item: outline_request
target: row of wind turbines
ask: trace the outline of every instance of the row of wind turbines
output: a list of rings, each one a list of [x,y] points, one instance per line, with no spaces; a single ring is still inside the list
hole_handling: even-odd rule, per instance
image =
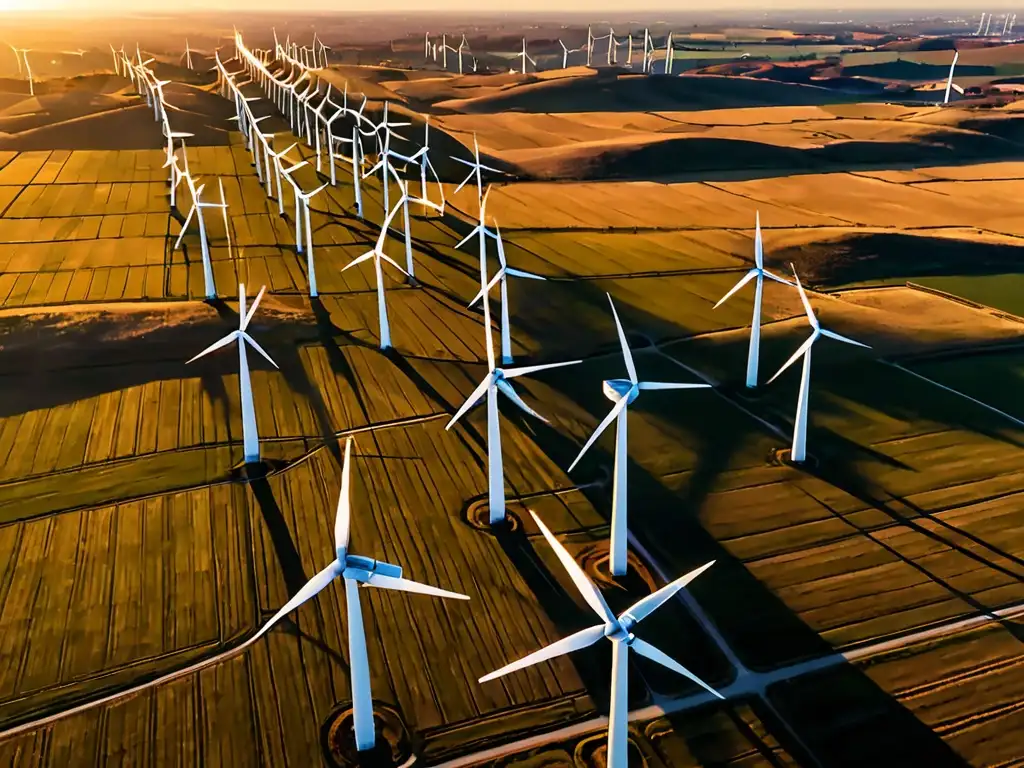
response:
[[[508,266],[498,223],[488,227],[483,172],[498,172],[480,162],[479,147],[474,144],[474,161],[460,161],[469,167],[469,174],[459,187],[475,181],[480,209],[479,223],[457,247],[476,241],[479,249],[480,291],[470,304],[482,301],[488,373],[446,426],[449,430],[475,405],[486,399],[490,520],[495,525],[506,519],[498,404],[499,392],[531,416],[542,418],[515,393],[509,379],[554,368],[578,364],[581,360],[508,368],[512,360],[508,315],[507,278],[545,279]],[[629,648],[692,680],[716,696],[720,695],[676,661],[633,634],[636,625],[711,565],[704,565],[645,598],[617,617],[609,610],[600,592],[535,514],[533,518],[586,601],[602,620],[600,624],[575,634],[479,679],[483,683],[533,664],[592,645],[605,636],[613,643],[612,692],[608,750],[610,766],[625,766],[627,741],[626,666]],[[335,560],[312,579],[257,633],[259,638],[283,617],[324,589],[337,575],[344,578],[347,604],[354,725],[358,750],[371,749],[376,741],[358,586],[374,586],[448,598],[468,597],[403,579],[401,567],[348,553],[350,516],[349,500],[351,440],[346,443],[341,490],[335,522]],[[613,302],[608,296],[628,378],[603,381],[603,391],[614,405],[571,464],[570,472],[613,420],[617,426],[611,536],[611,570],[619,577],[626,572],[627,530],[627,408],[643,391],[706,388],[707,384],[640,381]],[[380,169],[385,182],[393,178],[403,194],[392,208],[385,198],[385,217],[376,247],[353,261],[345,269],[372,258],[376,267],[382,348],[390,345],[381,267],[385,260],[400,272],[412,275],[384,253],[384,241],[396,215],[404,210],[408,237],[408,202],[429,203],[425,195],[413,199],[390,159],[406,163],[427,162],[427,145],[421,155],[399,156],[388,145],[399,123],[389,122],[386,106],[381,124],[364,117],[365,97],[358,111],[342,106],[362,135],[377,136],[379,162],[366,174],[353,164],[353,183]],[[317,111],[295,86],[310,79],[308,68],[288,61],[289,74],[270,72],[270,53],[249,51],[236,35],[236,54],[251,82],[257,82],[290,118],[292,130],[308,139],[325,131],[333,177],[335,139]],[[239,285],[239,327],[195,356],[190,363],[236,342],[239,356],[244,451],[246,462],[259,461],[259,444],[247,354],[250,348],[277,366],[248,330],[265,289],[248,307],[244,285]],[[226,97],[234,99],[238,123],[269,196],[273,171],[281,198],[281,177],[290,178],[296,167],[284,168],[280,159],[286,152],[274,153],[249,105],[254,99],[243,94],[238,73],[229,72],[217,55],[217,69]],[[822,336],[854,344],[860,344],[820,327],[796,274],[794,278],[813,333],[771,380],[802,357],[803,367],[792,453],[794,462],[805,457],[811,347]],[[755,237],[755,266],[723,298],[720,304],[755,279],[755,303],[747,372],[747,386],[757,386],[761,297],[764,279],[795,285],[764,270],[759,219]],[[497,361],[491,330],[490,292],[498,285],[501,291],[501,366]],[[161,85],[153,85],[148,74],[141,79],[166,121]],[[311,251],[307,198],[304,213],[296,202],[296,226],[301,215],[306,227],[307,248]],[[499,268],[489,275],[487,249],[494,242]],[[139,53],[135,67],[146,67]],[[174,141],[167,126],[169,145]],[[313,275],[312,258],[307,265]]]
[[[335,559],[318,573],[259,630],[254,640],[266,633],[286,615],[314,597],[340,575],[344,580],[348,617],[349,658],[351,669],[353,724],[358,751],[372,750],[376,741],[364,627],[358,588],[368,586],[461,600],[469,597],[402,578],[401,567],[349,553],[350,511],[351,439],[346,442],[341,488],[335,522]],[[627,688],[626,657],[629,648],[677,673],[681,673],[721,699],[721,695],[672,658],[632,633],[635,626],[712,564],[704,565],[638,602],[620,616],[613,615],[593,583],[537,517],[536,522],[585,599],[599,614],[603,624],[572,636],[481,678],[481,684],[524,667],[591,645],[605,635],[613,644],[611,723],[609,745],[610,766],[624,765],[627,746]],[[490,291],[500,283],[502,295],[502,361],[511,361],[507,311],[506,277],[544,278],[506,266],[500,230],[490,231],[485,224],[485,199],[481,171],[496,171],[479,162],[479,148],[474,146],[474,162],[459,160],[470,167],[462,186],[475,180],[481,204],[481,223],[459,246],[476,236],[481,244],[481,290],[471,303],[483,302],[490,374],[482,385],[487,392],[490,423],[496,424],[498,390],[534,416],[505,379],[562,365],[552,364],[503,370],[495,365],[493,341],[490,332]],[[244,448],[247,460],[260,455],[246,348],[253,349],[276,367],[276,363],[247,331],[264,293],[263,288],[248,308],[244,285],[239,285],[239,327],[192,358],[189,363],[237,342],[239,359]],[[382,284],[379,272],[381,259],[402,270],[382,252],[382,242],[392,220],[408,197],[407,185],[393,172],[404,197],[388,213],[375,249],[350,263],[349,267],[373,256],[378,266],[378,285]],[[240,124],[249,127],[257,120],[247,110],[248,99],[240,94],[238,85],[218,60],[219,72],[239,107]],[[496,240],[500,269],[489,279],[483,254],[488,239]],[[497,448],[497,468],[500,475],[500,436],[489,441],[489,456],[493,459]],[[474,404],[472,396],[452,423]],[[504,516],[504,493],[496,504]],[[386,314],[382,313],[382,328],[386,328]],[[388,130],[386,113],[382,125]],[[266,163],[262,172],[270,174]]]

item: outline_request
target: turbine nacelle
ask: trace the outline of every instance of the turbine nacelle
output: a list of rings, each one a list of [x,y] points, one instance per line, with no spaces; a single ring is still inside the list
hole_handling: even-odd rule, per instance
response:
[[[625,397],[627,405],[635,401],[639,394],[639,386],[628,379],[615,379],[613,380],[605,380],[602,385],[603,392],[606,397],[613,402],[617,403]]]

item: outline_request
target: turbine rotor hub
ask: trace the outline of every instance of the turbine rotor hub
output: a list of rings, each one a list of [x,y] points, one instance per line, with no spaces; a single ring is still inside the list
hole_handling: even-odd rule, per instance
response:
[[[603,381],[603,391],[606,397],[613,402],[618,403],[621,399],[626,398],[627,405],[632,403],[639,394],[637,387],[629,379],[616,379]]]
[[[624,642],[628,645],[632,641],[633,636],[621,620],[618,620],[613,623],[610,623],[606,626],[604,634],[610,640]]]

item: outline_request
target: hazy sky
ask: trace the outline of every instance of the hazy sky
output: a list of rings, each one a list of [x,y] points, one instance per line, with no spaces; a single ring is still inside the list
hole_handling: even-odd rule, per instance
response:
[[[416,10],[422,12],[430,7],[440,11],[471,10],[481,15],[499,13],[520,13],[533,8],[542,8],[549,12],[563,11],[573,13],[616,9],[626,13],[639,14],[644,10],[671,10],[679,14],[735,9],[753,10],[771,13],[789,9],[820,10],[823,17],[840,15],[845,11],[912,9],[916,11],[957,10],[968,16],[980,15],[982,10],[999,12],[1005,8],[980,0],[967,3],[955,0],[845,0],[841,2],[829,2],[822,0],[687,0],[683,6],[675,0],[644,0],[624,10],[622,3],[615,0],[520,0],[513,4],[505,0],[384,0],[291,0],[285,6],[292,12],[305,10],[360,11]],[[137,0],[0,0],[0,11],[74,11],[79,13],[150,9],[168,11],[195,9],[269,11],[286,16],[281,0],[166,0],[160,3],[144,2]]]

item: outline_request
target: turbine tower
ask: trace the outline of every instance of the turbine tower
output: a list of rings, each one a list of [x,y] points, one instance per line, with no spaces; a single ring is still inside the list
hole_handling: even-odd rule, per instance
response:
[[[446,426],[447,431],[472,407],[486,396],[487,408],[488,490],[489,521],[492,526],[501,523],[506,518],[498,404],[499,391],[526,413],[546,422],[544,418],[527,406],[510,384],[508,379],[549,369],[578,364],[581,360],[504,369],[496,367],[491,328],[491,324],[485,260],[481,257],[480,268],[480,282],[483,293],[484,323],[488,373]]]
[[[959,51],[955,51],[952,63],[950,68],[945,90],[943,103],[948,105],[951,91],[954,87],[953,78],[955,67],[957,63],[959,55]]]
[[[373,750],[375,744],[375,732],[369,667],[365,633],[359,591],[360,586],[380,588],[444,598],[470,600],[468,596],[448,591],[402,578],[402,567],[371,558],[350,554],[348,550],[351,536],[350,515],[350,464],[352,437],[346,440],[341,486],[334,529],[336,559],[319,572],[254,635],[253,642],[270,630],[280,619],[314,597],[340,575],[344,580],[347,609],[350,675],[352,690],[353,723],[357,751]]]
[[[239,284],[239,329],[230,333],[188,361],[187,364],[236,341],[238,342],[240,395],[242,414],[244,458],[246,464],[259,462],[260,456],[259,443],[250,376],[246,352],[247,343],[277,368],[278,366],[261,346],[248,334],[246,330],[265,291],[265,286],[261,288],[251,307],[246,313],[246,300],[244,284]]]
[[[869,348],[869,346],[820,327],[819,323],[813,311],[794,267],[791,265],[807,318],[812,329],[812,334],[768,382],[770,383],[795,362],[799,357],[803,356],[801,379],[794,429],[791,456],[792,462],[803,462],[806,457],[806,443],[808,416],[810,372],[811,366],[811,355],[813,344],[822,336],[860,347]]]
[[[761,311],[764,277],[788,285],[793,285],[788,281],[775,275],[764,269],[762,237],[758,210],[756,214],[755,245],[755,267],[750,270],[714,305],[716,309],[720,306],[748,282],[756,278],[751,333],[748,354],[746,378],[746,388],[756,388],[758,375],[759,348],[761,317]]]
[[[507,276],[538,280],[546,280],[546,278],[535,274],[507,267],[500,227],[495,223],[496,231],[493,235],[497,242],[497,251],[500,268],[488,284],[486,290],[488,294],[495,284],[500,281],[501,311],[501,352],[503,365],[513,363],[510,341],[510,330],[507,289]],[[470,308],[483,297],[484,289],[483,288],[469,304]],[[483,226],[482,221],[479,227]],[[492,235],[488,230],[487,234]]]
[[[570,473],[589,448],[612,422],[616,421],[616,442],[614,468],[610,553],[610,572],[616,576],[626,575],[627,568],[627,406],[636,400],[642,390],[692,389],[710,388],[708,384],[649,382],[639,382],[629,347],[610,295],[608,295],[629,379],[607,380],[603,382],[603,392],[615,405],[593,433],[569,468]]]
[[[614,615],[599,590],[533,511],[531,515],[584,599],[602,622],[577,632],[481,678],[479,682],[484,683],[515,671],[594,645],[603,637],[611,641],[613,646],[608,741],[606,764],[610,768],[626,768],[628,759],[628,657],[630,649],[650,660],[689,679],[719,699],[725,698],[701,679],[656,647],[636,636],[633,631],[639,623],[714,564],[712,561],[690,572],[640,600],[618,616]]]
[[[521,74],[525,75],[527,72],[527,62],[532,63],[536,69],[536,61],[529,56],[527,50],[525,36],[522,40],[522,50],[518,57],[521,57]]]

